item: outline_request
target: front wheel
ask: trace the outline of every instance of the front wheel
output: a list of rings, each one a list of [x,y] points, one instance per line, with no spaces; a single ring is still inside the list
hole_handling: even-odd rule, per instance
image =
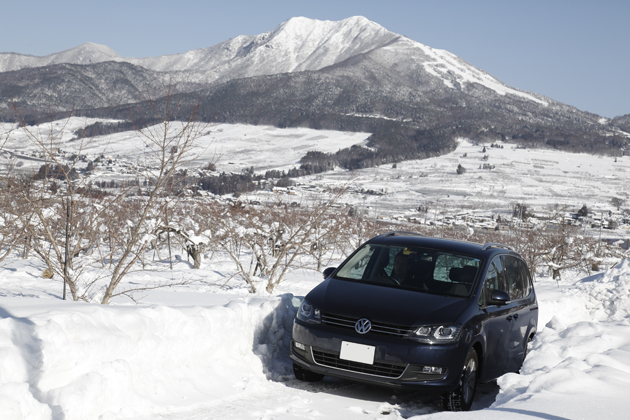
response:
[[[466,358],[460,379],[460,381],[456,389],[446,394],[442,395],[442,402],[445,409],[451,411],[469,411],[472,405],[476,389],[477,381],[478,359],[476,351],[471,348]]]
[[[293,363],[293,371],[296,379],[303,381],[310,382],[315,382],[319,381],[323,379],[324,375],[310,371],[295,363]]]

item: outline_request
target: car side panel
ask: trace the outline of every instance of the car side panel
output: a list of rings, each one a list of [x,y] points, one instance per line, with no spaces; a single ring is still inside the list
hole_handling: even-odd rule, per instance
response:
[[[481,335],[485,337],[485,345],[483,361],[483,370],[481,376],[481,380],[490,380],[502,375],[507,364],[509,342],[512,328],[512,321],[508,319],[512,306],[506,305],[500,307],[492,305],[484,309],[485,316],[481,326]]]

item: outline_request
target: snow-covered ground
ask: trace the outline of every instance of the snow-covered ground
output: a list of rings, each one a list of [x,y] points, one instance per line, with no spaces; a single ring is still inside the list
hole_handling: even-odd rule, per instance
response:
[[[180,259],[171,270],[139,271],[126,276],[127,288],[173,281],[188,284],[134,294],[135,302],[119,296],[109,305],[61,301],[62,285],[58,279],[42,279],[43,266],[33,260],[8,259],[0,268],[0,419],[107,420],[295,419],[300,418],[360,419],[437,418],[497,419],[501,418],[588,419],[597,418],[626,419],[630,406],[630,260],[610,270],[585,279],[565,277],[561,284],[540,276],[536,284],[541,309],[538,335],[520,375],[511,374],[481,388],[471,413],[443,413],[435,397],[417,392],[374,387],[328,378],[314,385],[294,381],[288,356],[291,324],[299,299],[321,280],[321,275],[312,271],[293,271],[271,296],[262,292],[254,295],[230,276],[234,268],[218,255],[208,257],[199,271]],[[298,201],[309,194],[323,193],[326,186],[348,184],[351,191],[342,199],[376,217],[414,216],[420,204],[441,212],[508,210],[515,201],[539,208],[587,205],[599,212],[609,211],[611,197],[629,198],[630,157],[598,157],[547,150],[517,149],[507,142],[499,149],[462,140],[457,150],[444,156],[351,172],[340,170],[303,178],[286,199]],[[298,166],[297,160],[309,150],[331,152],[356,144],[365,144],[368,134],[264,127],[213,125],[203,137],[199,149],[205,162],[221,155],[217,169],[239,171],[253,166],[256,172]],[[79,150],[71,132],[94,121],[72,118],[62,137],[61,148],[68,152],[111,156],[112,163],[97,176],[119,177],[125,175],[124,163],[136,163],[143,147],[134,132],[99,137]],[[5,146],[0,163],[36,168],[43,164],[20,132],[14,132]],[[242,194],[244,200],[262,200],[272,192]],[[468,170],[463,176],[454,173],[459,163]],[[384,195],[363,194],[361,190],[379,191]],[[484,164],[495,165],[492,170],[478,168]],[[53,133],[62,129],[61,123],[52,126]],[[7,124],[0,126],[0,134],[8,132]],[[617,235],[627,237],[627,231],[618,230]]]
[[[304,128],[278,128],[271,126],[257,126],[241,124],[213,124],[199,124],[195,152],[196,158],[193,166],[201,167],[203,163],[216,162],[216,167],[219,172],[240,172],[244,169],[254,167],[255,171],[264,173],[268,169],[286,170],[299,166],[299,159],[309,151],[332,152],[355,145],[365,145],[371,133],[344,132],[329,130],[316,130]],[[69,154],[73,153],[87,155],[91,160],[102,154],[113,161],[105,177],[113,177],[125,172],[121,165],[142,163],[146,144],[135,130],[96,137],[84,140],[77,140],[76,131],[96,122],[113,123],[117,121],[73,117],[67,120],[60,120],[34,127],[29,127],[32,136],[48,141],[52,136],[54,148],[59,148]],[[22,162],[23,168],[31,167],[37,169],[44,163],[40,160],[32,158],[40,151],[23,129],[15,129],[4,146],[3,151],[13,153],[13,160]],[[0,140],[4,140],[3,133],[7,133],[12,129],[12,125],[0,122]],[[154,126],[149,130],[160,136],[159,127]],[[182,126],[176,121],[173,125],[173,132]],[[7,164],[6,154],[0,164]]]
[[[444,155],[422,160],[413,160],[392,164],[352,171],[339,169],[320,174],[298,178],[289,201],[299,201],[333,185],[349,186],[349,192],[342,201],[364,211],[368,216],[390,219],[429,219],[433,217],[464,212],[482,214],[510,213],[515,203],[525,203],[530,211],[553,211],[564,208],[575,211],[585,204],[599,216],[617,208],[610,202],[614,197],[625,202],[621,209],[630,207],[630,185],[627,181],[630,171],[630,156],[615,157],[565,152],[547,149],[523,149],[510,142],[496,142],[501,147],[491,147],[491,142],[479,143],[460,138],[457,150]],[[189,166],[199,168],[212,161],[219,172],[239,172],[253,167],[255,173],[262,174],[271,169],[286,170],[299,166],[299,159],[311,150],[331,153],[355,145],[366,145],[370,134],[294,128],[281,129],[269,126],[210,124],[202,128],[197,144],[198,159]],[[105,181],[136,177],[146,147],[137,132],[131,131],[96,137],[85,142],[77,141],[74,132],[99,120],[76,117],[30,128],[38,137],[45,138],[52,133],[59,138],[57,146],[69,156],[73,153],[86,155],[89,161],[103,154],[111,163],[103,163],[90,176],[92,180]],[[0,157],[0,170],[10,164],[26,169],[38,170],[44,162],[38,158],[38,149],[20,129],[12,131]],[[276,201],[279,195],[265,191],[254,191],[241,196],[243,200]],[[0,123],[0,141],[4,140],[11,127],[8,123]],[[460,164],[467,170],[461,176],[455,172]],[[416,211],[421,205],[427,209],[427,214]],[[367,194],[368,189],[381,195]],[[493,169],[483,169],[487,164]]]
[[[490,142],[475,142],[460,138],[457,150],[444,155],[422,160],[412,160],[353,171],[340,169],[295,179],[296,186],[284,191],[255,190],[241,195],[241,200],[256,202],[306,202],[326,192],[330,186],[348,186],[348,192],[340,201],[355,208],[370,217],[396,221],[412,220],[421,223],[439,222],[447,216],[464,215],[468,217],[510,217],[516,203],[523,203],[531,213],[546,215],[553,213],[574,212],[585,204],[597,220],[605,220],[611,211],[618,226],[615,232],[605,232],[603,238],[629,239],[630,227],[628,214],[630,206],[630,156],[610,157],[543,149],[522,148],[511,142],[495,142],[493,148]],[[263,175],[269,169],[282,170],[298,167],[300,158],[310,151],[331,153],[355,145],[366,145],[370,133],[359,133],[235,124],[209,124],[200,127],[195,150],[199,157],[189,164],[190,168],[206,167],[208,162],[215,162],[218,172],[240,172],[247,169]],[[74,117],[28,128],[34,136],[47,142],[47,148],[60,149],[67,158],[77,153],[86,157],[76,165],[81,168],[99,156],[105,156],[89,176],[89,181],[107,181],[137,178],[144,170],[146,145],[135,130],[78,141],[74,133],[95,122],[110,123],[114,121]],[[23,131],[7,123],[0,123],[0,171],[10,167],[25,171],[37,171],[44,162],[42,153]],[[455,173],[459,164],[467,170],[463,175]],[[488,227],[482,222],[472,228]],[[622,203],[619,210],[612,200]]]
[[[191,284],[136,294],[137,304],[120,298],[109,306],[61,300],[61,282],[40,278],[43,267],[29,260],[16,260],[0,269],[0,411],[2,420],[25,419],[85,420],[94,419],[176,420],[225,419],[345,419],[456,418],[476,419],[533,418],[556,419],[626,419],[630,401],[630,259],[610,270],[582,279],[566,279],[559,285],[547,278],[538,278],[536,285],[540,306],[540,328],[520,375],[510,374],[480,388],[472,413],[443,413],[435,397],[412,391],[376,387],[328,378],[317,384],[300,383],[293,378],[288,353],[291,324],[299,299],[321,280],[320,273],[295,270],[273,295],[248,293],[245,285],[222,278],[225,267],[220,261],[206,260],[201,270],[193,270],[185,260],[177,263],[172,271],[140,272],[129,275],[125,281],[134,284],[186,278]]]
[[[371,215],[390,217],[397,214],[423,218],[415,210],[421,205],[429,208],[429,213],[446,211],[453,213],[465,211],[488,213],[493,210],[510,209],[514,203],[526,203],[531,210],[552,210],[566,207],[577,210],[584,204],[598,213],[616,209],[609,203],[614,196],[626,201],[624,208],[630,207],[630,157],[597,156],[581,153],[571,153],[546,149],[523,149],[512,143],[496,142],[503,148],[491,147],[491,142],[479,143],[461,139],[456,150],[444,155],[422,160],[413,160],[392,164],[358,170],[352,173],[337,171],[301,178],[302,182],[319,186],[348,182],[354,191],[366,190],[383,191],[386,196],[353,194],[349,195],[354,204],[367,209]],[[456,173],[459,164],[467,170],[462,176]],[[491,165],[493,169],[484,169],[483,165]]]

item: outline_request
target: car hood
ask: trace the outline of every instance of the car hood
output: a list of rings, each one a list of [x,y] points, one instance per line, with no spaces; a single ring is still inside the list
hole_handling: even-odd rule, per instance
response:
[[[367,318],[373,321],[399,325],[425,325],[449,323],[456,322],[459,316],[469,304],[469,300],[465,299],[431,294],[391,287],[334,279],[330,278],[319,285],[308,294],[306,298],[324,313],[360,318]]]

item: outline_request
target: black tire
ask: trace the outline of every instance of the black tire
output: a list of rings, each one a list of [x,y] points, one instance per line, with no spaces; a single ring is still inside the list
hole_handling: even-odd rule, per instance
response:
[[[310,382],[314,382],[321,381],[325,375],[316,373],[306,369],[299,365],[293,362],[293,371],[296,378],[301,381]]]
[[[459,383],[456,389],[448,393],[442,395],[442,402],[445,409],[451,411],[467,411],[471,408],[474,398],[477,385],[478,356],[475,350],[471,348],[465,360]]]

